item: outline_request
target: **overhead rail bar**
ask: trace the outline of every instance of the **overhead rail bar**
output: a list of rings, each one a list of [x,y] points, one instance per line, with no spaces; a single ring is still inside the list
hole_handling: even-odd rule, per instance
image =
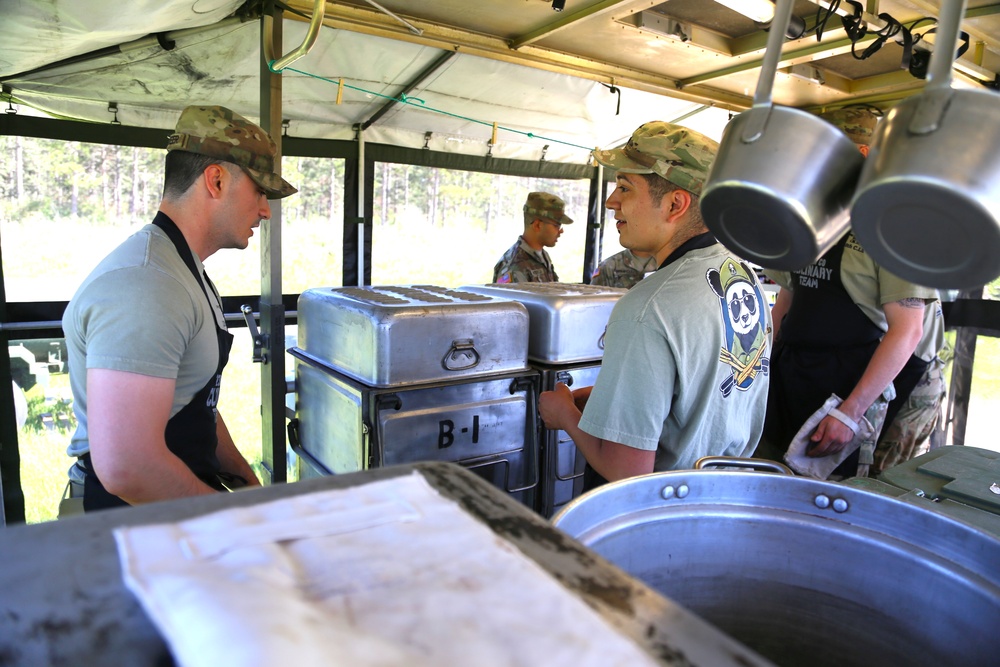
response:
[[[515,50],[551,35],[579,21],[596,17],[604,14],[614,9],[619,5],[629,0],[601,0],[601,1],[570,14],[561,17],[557,20],[533,31],[510,40],[510,48]]]
[[[364,0],[366,3],[392,18],[408,28],[410,32],[416,35],[422,35],[423,31],[422,29],[418,28],[399,16],[372,0]]]
[[[263,41],[265,57],[271,71],[278,73],[308,53],[314,45],[317,38],[325,16],[326,0],[314,0],[312,14],[306,36],[301,44],[296,49],[275,60],[271,26],[272,27],[273,17],[269,15],[264,15],[264,37]]]

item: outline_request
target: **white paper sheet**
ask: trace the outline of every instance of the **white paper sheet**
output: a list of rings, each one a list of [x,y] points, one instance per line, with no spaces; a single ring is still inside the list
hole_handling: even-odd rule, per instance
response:
[[[456,666],[593,667],[654,665],[655,661],[531,560],[450,501],[438,495],[417,472],[409,476],[214,513],[179,523],[120,529],[115,532],[125,580],[164,635],[180,666],[244,665]]]

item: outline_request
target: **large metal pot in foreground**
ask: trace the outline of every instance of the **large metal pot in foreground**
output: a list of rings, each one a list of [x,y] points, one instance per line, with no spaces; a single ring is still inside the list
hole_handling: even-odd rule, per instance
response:
[[[606,485],[571,502],[552,520],[556,526],[614,563],[778,665],[994,665],[1000,652],[1000,542],[986,533],[925,508],[844,485],[773,474],[700,470],[657,473]]]

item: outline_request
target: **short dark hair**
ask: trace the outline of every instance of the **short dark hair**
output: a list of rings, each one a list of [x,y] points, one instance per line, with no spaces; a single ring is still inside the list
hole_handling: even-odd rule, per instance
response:
[[[639,174],[647,183],[649,192],[652,199],[658,206],[665,195],[680,188],[658,174],[654,173],[649,174]]]
[[[664,197],[672,191],[683,189],[659,175],[652,172],[652,174],[638,174],[646,180],[651,198],[657,205],[661,204]],[[691,192],[686,190],[691,197],[690,214],[690,221],[692,230],[702,231],[706,228],[700,211],[700,196]]]
[[[179,150],[168,151],[165,162],[163,198],[174,198],[182,196],[201,175],[207,167],[213,164],[223,165],[230,173],[235,172],[227,161],[217,158]]]

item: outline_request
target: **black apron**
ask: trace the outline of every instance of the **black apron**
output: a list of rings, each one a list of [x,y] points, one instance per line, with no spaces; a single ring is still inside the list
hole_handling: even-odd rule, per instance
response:
[[[860,380],[883,336],[883,331],[872,322],[853,301],[841,282],[841,261],[849,232],[818,261],[791,275],[794,281],[791,304],[781,324],[771,357],[771,374],[763,436],[755,456],[781,461],[792,439],[808,418],[834,393],[845,399]],[[837,474],[852,465],[856,470],[858,457],[857,451],[838,468]]]
[[[223,370],[228,361],[234,337],[215,322],[219,354],[217,369],[207,384],[195,394],[191,401],[168,421],[165,432],[165,438],[168,449],[185,463],[197,477],[210,486],[220,491],[226,490],[219,478],[220,466],[216,453],[218,442],[216,427],[216,413]],[[210,305],[219,298],[214,286],[205,274],[205,280],[211,289],[211,294],[197,269],[192,253],[179,229],[169,217],[159,211],[152,223],[163,230],[173,243],[178,253],[201,287]],[[88,453],[82,459],[86,474],[84,493],[84,510],[89,511],[129,505],[124,500],[111,494],[105,489],[95,473]]]

